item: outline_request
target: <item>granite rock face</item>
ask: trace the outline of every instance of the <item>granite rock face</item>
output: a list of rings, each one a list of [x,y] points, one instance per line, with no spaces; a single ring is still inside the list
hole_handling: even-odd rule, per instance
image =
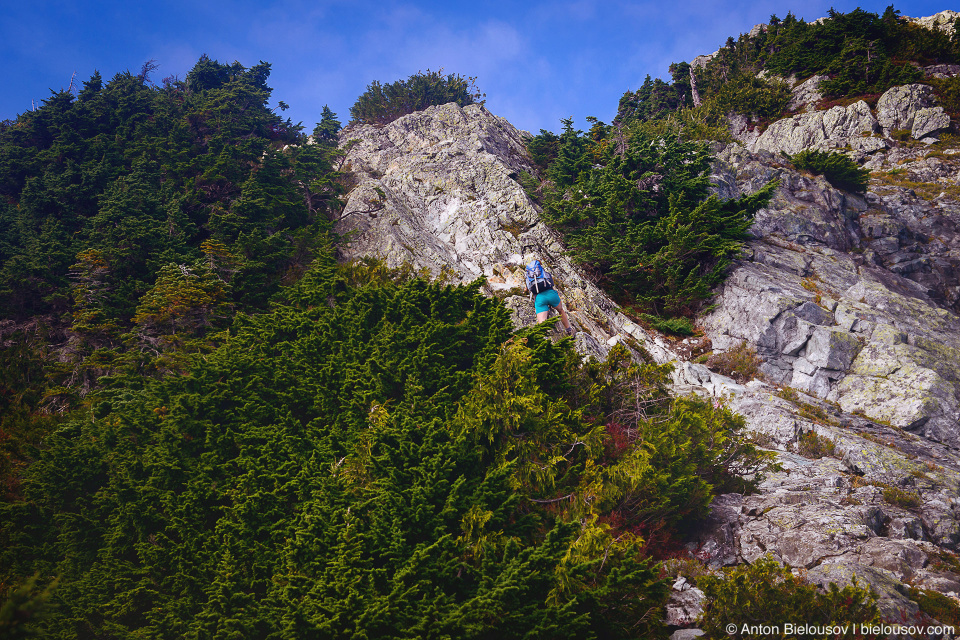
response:
[[[766,152],[751,153],[738,144],[717,149],[713,180],[717,193],[733,198],[776,176],[782,182],[769,207],[758,214],[745,254],[719,291],[716,309],[702,321],[715,349],[726,350],[745,344],[757,349],[766,383],[753,382],[731,398],[730,406],[747,419],[748,426],[779,453],[784,470],[769,477],[755,496],[726,496],[715,502],[710,520],[690,549],[714,567],[752,561],[764,554],[806,570],[816,583],[864,581],[880,593],[884,615],[920,621],[917,605],[906,597],[904,583],[953,595],[960,594],[960,575],[943,562],[960,545],[960,455],[960,323],[957,287],[960,283],[960,221],[955,197],[960,158],[952,149],[892,148],[869,159],[875,177],[865,195],[837,191],[820,178],[800,175]],[[830,444],[833,454],[815,460],[791,454],[810,433]],[[901,175],[912,187],[897,186]]]
[[[601,358],[618,342],[641,345],[660,362],[666,362],[674,358],[661,338],[650,335],[619,312],[616,306],[566,258],[559,238],[540,221],[538,211],[519,183],[520,173],[532,170],[525,148],[525,134],[477,104],[462,108],[452,102],[399,118],[386,126],[365,125],[342,132],[342,143],[352,142],[344,165],[354,171],[359,184],[349,195],[344,217],[336,225],[337,232],[351,236],[341,251],[343,259],[378,255],[392,267],[405,263],[460,283],[486,277],[485,292],[503,298],[518,326],[535,323],[534,309],[523,288],[524,255],[536,255],[552,273],[574,327],[581,331],[576,343],[583,353]]]
[[[910,21],[931,30],[938,30],[950,34],[954,34],[954,26],[958,17],[960,17],[960,13],[952,10],[944,10],[932,16],[916,18],[906,18]]]
[[[825,111],[812,111],[781,120],[770,125],[759,137],[753,147],[754,150],[765,150],[776,153],[781,151],[791,155],[805,149],[825,150],[839,147],[848,144],[850,140],[868,137],[879,130],[877,121],[866,102],[859,101],[847,107],[837,106]]]
[[[840,192],[818,178],[811,179],[774,164],[774,158],[732,146],[719,152],[714,178],[718,192],[729,198],[749,191],[772,177],[780,177],[781,186],[768,208],[758,214],[747,255],[720,290],[718,308],[703,321],[715,348],[727,350],[742,342],[756,346],[766,379],[839,404],[841,408],[960,447],[960,322],[956,287],[960,284],[960,222],[954,200],[925,201],[895,187],[871,188],[864,197]]]
[[[792,155],[806,149],[825,151],[846,151],[861,161],[867,156],[894,146],[892,137],[902,131],[909,131],[912,139],[925,140],[949,129],[951,125],[950,117],[936,102],[932,87],[925,84],[915,84],[893,87],[880,96],[874,111],[862,100],[846,107],[836,106],[824,111],[812,110],[820,99],[819,86],[824,77],[815,76],[793,89],[793,98],[788,109],[793,110],[803,108],[805,112],[774,122],[763,133],[748,130],[736,115],[731,115],[731,133],[752,152],[767,151],[776,154],[783,152]],[[935,73],[943,76],[949,70],[939,69]]]
[[[792,97],[787,106],[787,111],[811,111],[815,109],[816,104],[822,100],[822,95],[819,88],[821,83],[829,77],[821,75],[815,75],[794,87],[792,91]]]
[[[905,596],[907,583],[949,594],[960,593],[960,576],[951,569],[960,540],[960,317],[960,204],[953,198],[960,174],[960,154],[891,144],[864,158],[876,177],[864,196],[837,191],[822,178],[795,172],[775,151],[717,144],[712,180],[716,193],[727,198],[753,191],[775,177],[781,184],[768,208],[758,213],[746,251],[716,295],[716,307],[701,323],[716,352],[750,345],[760,354],[763,379],[741,384],[700,364],[683,360],[684,342],[650,333],[631,320],[565,257],[561,241],[540,220],[538,211],[519,185],[520,172],[531,169],[524,145],[526,135],[478,105],[463,108],[450,104],[406,116],[382,127],[366,126],[345,130],[342,142],[352,141],[346,161],[358,181],[336,230],[350,234],[342,257],[380,256],[392,265],[407,263],[455,282],[485,277],[484,292],[503,298],[518,327],[535,322],[532,306],[522,290],[522,256],[534,252],[554,272],[577,333],[575,346],[583,355],[601,358],[619,341],[661,363],[673,361],[675,390],[717,398],[745,417],[749,430],[779,457],[784,469],[767,477],[756,496],[721,496],[689,548],[711,567],[750,562],[766,554],[807,570],[808,577],[823,582],[867,581],[881,593],[884,610],[915,618],[918,607]],[[873,132],[880,126],[871,110],[857,107],[814,114],[824,131]],[[698,595],[680,587],[668,613],[674,626],[692,625],[701,602]],[[828,456],[812,460],[798,455],[813,436],[828,444]]]

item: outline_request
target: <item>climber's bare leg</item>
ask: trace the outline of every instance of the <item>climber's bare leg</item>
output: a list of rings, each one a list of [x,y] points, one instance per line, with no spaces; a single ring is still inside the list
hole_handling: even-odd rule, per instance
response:
[[[565,330],[569,330],[571,326],[564,307],[561,302],[561,304],[554,308],[559,312],[561,319],[561,323]],[[549,310],[537,313],[537,323],[541,323],[547,320],[549,316]]]

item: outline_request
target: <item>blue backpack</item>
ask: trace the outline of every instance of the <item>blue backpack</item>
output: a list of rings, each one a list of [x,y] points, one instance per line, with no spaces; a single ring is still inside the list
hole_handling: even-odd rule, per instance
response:
[[[539,260],[534,260],[525,267],[525,274],[527,287],[530,292],[537,294],[554,288],[554,284],[552,275],[544,269]]]

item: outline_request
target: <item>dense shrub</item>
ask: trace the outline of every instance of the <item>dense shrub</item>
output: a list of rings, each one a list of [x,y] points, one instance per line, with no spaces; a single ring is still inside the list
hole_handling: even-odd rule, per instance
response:
[[[663,333],[687,336],[694,334],[694,327],[692,322],[687,318],[663,318],[647,314],[641,314],[642,318],[651,324],[654,329]]]
[[[339,267],[327,256],[264,315],[238,318],[220,347],[190,360],[178,375],[152,380],[135,375],[116,377],[84,414],[62,422],[24,478],[22,501],[0,504],[0,567],[8,608],[51,604],[28,629],[54,639],[84,635],[108,637],[199,636],[275,637],[289,632],[301,637],[422,637],[427,634],[463,637],[658,637],[668,585],[654,561],[658,544],[705,516],[714,493],[750,490],[770,460],[742,438],[744,421],[725,408],[694,398],[672,398],[666,390],[670,367],[635,363],[621,346],[604,362],[582,362],[569,340],[550,342],[542,325],[513,336],[507,309],[472,286],[445,286],[416,279],[409,269],[388,269],[375,261]]]
[[[830,184],[839,189],[861,193],[866,190],[869,180],[869,170],[862,168],[854,161],[844,154],[835,152],[817,151],[806,149],[790,157],[791,161],[798,170],[806,170],[816,174],[822,174]]]
[[[883,499],[889,504],[909,510],[916,510],[923,504],[922,500],[918,494],[913,492],[903,490],[898,487],[888,486],[884,486],[882,492]]]
[[[752,565],[744,565],[724,570],[724,576],[705,576],[697,579],[697,586],[704,591],[709,603],[700,621],[701,628],[712,638],[754,634],[741,631],[744,625],[752,626],[777,625],[782,632],[786,623],[820,626],[877,623],[881,620],[874,593],[855,584],[839,588],[833,582],[825,593],[770,558],[761,558]],[[738,629],[733,635],[727,631],[728,627]],[[783,633],[788,638],[792,633]]]
[[[756,379],[760,376],[760,366],[762,362],[754,348],[743,341],[737,345],[723,352],[711,355],[705,364],[710,368],[741,383]]]
[[[837,453],[835,441],[818,434],[814,431],[809,431],[800,435],[797,444],[797,452],[803,456],[812,459],[819,459],[825,457],[834,457]]]
[[[951,117],[955,117],[960,116],[960,75],[955,77],[943,79],[931,78],[925,80],[934,87],[938,102]]]
[[[765,80],[752,75],[742,75],[722,85],[716,95],[717,106],[723,114],[731,112],[764,119],[775,119],[782,115],[791,99],[792,95],[789,85],[785,82],[776,79],[770,80]]]
[[[429,69],[425,72],[419,72],[406,79],[383,85],[378,81],[373,81],[350,109],[352,122],[362,124],[386,124],[401,116],[425,109],[430,106],[455,102],[461,106],[472,104],[482,97],[474,84],[476,78],[468,78],[455,74],[443,75],[443,69],[434,72]]]
[[[936,591],[913,587],[909,587],[909,597],[919,605],[921,611],[942,624],[955,626],[960,625],[960,604],[954,599]]]
[[[715,98],[710,98],[699,107],[685,107],[658,119],[645,121],[636,125],[635,130],[638,134],[653,138],[668,138],[691,142],[734,142],[728,121]]]
[[[745,438],[745,421],[724,406],[695,398],[673,398],[667,388],[671,365],[633,364],[625,347],[616,346],[604,363],[583,365],[580,370],[575,388],[588,395],[590,400],[577,402],[588,415],[595,415],[606,424],[608,435],[603,501],[610,508],[610,517],[617,526],[647,534],[674,532],[691,528],[706,515],[713,495],[730,492],[749,492],[754,490],[771,464],[772,456],[759,450]]]
[[[618,107],[618,111],[613,123],[618,126],[625,126],[638,122],[644,122],[661,118],[686,106],[692,106],[691,87],[689,81],[690,64],[686,63],[672,64],[670,69],[674,82],[670,84],[658,78],[653,80],[648,74],[641,87],[635,91],[628,91],[621,97]]]
[[[614,125],[677,119],[679,114],[696,126],[684,128],[689,140],[705,135],[724,140],[709,131],[722,123],[718,120],[730,110],[764,119],[773,119],[780,115],[789,98],[786,86],[760,80],[757,75],[764,71],[775,76],[803,80],[817,74],[829,76],[820,86],[826,99],[879,94],[893,86],[922,80],[923,74],[920,67],[931,64],[960,62],[960,36],[931,30],[901,19],[897,10],[891,6],[881,15],[858,9],[845,13],[831,10],[826,20],[808,23],[789,12],[783,20],[775,15],[758,31],[730,38],[706,63],[694,69],[698,101],[695,105],[690,78],[690,64],[684,63],[670,65],[673,83],[647,79],[639,90],[626,92],[621,99]]]
[[[66,411],[98,388],[98,380],[128,367],[148,376],[175,369],[169,349],[195,350],[226,325],[237,310],[252,312],[265,309],[274,293],[306,271],[317,254],[328,250],[329,221],[342,211],[343,174],[335,170],[337,119],[325,108],[316,144],[308,144],[301,127],[279,117],[270,106],[269,65],[222,64],[203,55],[183,82],[172,79],[154,86],[141,75],[123,72],[106,81],[96,72],[77,93],[56,91],[42,105],[0,128],[0,492],[15,494],[20,467],[35,457],[38,444],[55,421],[50,414]],[[169,360],[155,367],[154,356]]]
[[[649,137],[641,129],[649,123],[639,123],[632,129],[609,127],[595,121],[588,135],[573,129],[571,120],[565,120],[556,158],[550,167],[536,197],[541,201],[545,221],[563,234],[574,258],[590,270],[609,293],[659,316],[692,315],[722,280],[731,261],[738,253],[756,211],[768,202],[777,183],[770,183],[754,194],[727,201],[707,195],[709,156],[704,146],[670,137]],[[542,133],[532,144],[544,138]]]

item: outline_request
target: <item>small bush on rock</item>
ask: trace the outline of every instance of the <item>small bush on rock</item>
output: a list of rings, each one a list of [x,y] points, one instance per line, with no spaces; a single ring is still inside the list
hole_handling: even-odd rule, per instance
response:
[[[812,431],[800,435],[797,445],[798,453],[806,458],[815,459],[819,459],[825,457],[832,457],[836,455],[836,446],[835,442]]]
[[[649,314],[642,314],[642,318],[650,323],[653,328],[662,333],[673,334],[687,336],[693,335],[694,329],[693,324],[689,319],[681,317],[679,318],[663,318]]]
[[[744,115],[762,118],[775,119],[782,115],[791,99],[792,95],[789,85],[779,80],[768,81],[749,74],[745,74],[721,86],[717,95],[718,105],[724,113],[731,111]]]
[[[418,72],[407,79],[384,85],[377,81],[373,81],[350,109],[350,113],[353,123],[366,124],[386,124],[404,115],[425,109],[430,106],[454,102],[463,107],[477,102],[483,95],[475,87],[475,77],[466,78],[456,74],[443,75],[443,68],[437,71]]]
[[[700,626],[711,639],[738,635],[744,625],[779,625],[782,631],[784,623],[815,625],[873,624],[881,621],[875,593],[855,584],[840,588],[833,582],[825,593],[768,556],[759,560],[752,565],[744,565],[725,570],[725,576],[706,576],[697,579],[697,586],[702,589],[710,602],[700,621]],[[736,634],[727,634],[727,627],[738,629]]]
[[[706,366],[712,370],[732,378],[740,384],[755,379],[760,375],[759,368],[762,363],[754,348],[743,341],[737,346],[722,353],[715,354],[707,360]]]
[[[839,189],[861,193],[866,190],[869,178],[869,171],[858,166],[852,159],[841,153],[817,151],[806,149],[791,157],[791,161],[798,170],[805,170],[822,175],[830,184]]]
[[[922,612],[932,617],[941,623],[949,625],[960,625],[960,607],[956,600],[936,591],[909,587],[909,597],[918,604]]]
[[[890,504],[896,506],[909,510],[919,508],[921,504],[921,498],[917,494],[900,489],[896,487],[889,486],[884,488],[882,494],[885,501]]]

